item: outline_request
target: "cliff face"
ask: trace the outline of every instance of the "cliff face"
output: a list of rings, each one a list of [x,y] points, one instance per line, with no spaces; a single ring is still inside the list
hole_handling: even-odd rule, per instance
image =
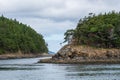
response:
[[[74,60],[78,61],[83,60],[99,60],[114,59],[120,59],[120,49],[110,49],[96,48],[91,47],[87,46],[79,46],[67,45],[65,46],[61,49],[59,50],[57,54],[56,54],[51,58],[54,60]]]

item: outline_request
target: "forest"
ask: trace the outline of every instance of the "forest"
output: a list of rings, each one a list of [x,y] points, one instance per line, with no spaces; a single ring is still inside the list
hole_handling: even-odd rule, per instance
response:
[[[86,15],[84,18],[80,19],[76,28],[74,29],[67,30],[64,35],[65,35],[64,39],[66,40],[63,42],[67,42],[70,38],[70,36],[72,36],[72,40],[71,40],[73,44],[80,45],[85,45],[92,46],[98,48],[120,48],[120,12],[110,11],[112,12],[104,13],[105,14],[99,13],[101,14],[96,15],[93,13],[89,13],[89,14],[86,18]]]
[[[48,50],[48,49],[45,41],[42,35],[38,33],[29,26],[25,24],[21,23],[15,19],[14,20],[12,19],[7,18],[2,15],[1,17],[0,15],[0,54],[11,53],[17,53],[18,51],[22,51],[21,52],[26,54],[27,53],[31,53],[36,54],[46,52],[47,54]]]

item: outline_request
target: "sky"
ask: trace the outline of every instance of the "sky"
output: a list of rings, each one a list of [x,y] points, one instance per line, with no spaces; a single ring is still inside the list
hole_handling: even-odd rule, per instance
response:
[[[88,16],[88,14],[92,12],[93,13],[97,14],[111,11],[113,10],[119,12],[120,10],[120,0],[0,0],[0,15],[2,15],[2,14],[6,17],[14,19],[16,19],[21,22],[25,24],[29,25],[35,30],[39,33],[41,33],[44,37],[45,41],[48,43],[48,47],[50,51],[56,52],[65,44],[60,45],[60,43],[64,41],[64,34],[66,30],[71,29],[75,29],[80,18],[83,18],[84,16]]]

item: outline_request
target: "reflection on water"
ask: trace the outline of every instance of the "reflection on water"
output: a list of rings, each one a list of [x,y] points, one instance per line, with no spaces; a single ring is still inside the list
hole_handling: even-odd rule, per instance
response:
[[[25,68],[13,67],[0,67],[0,71],[5,70],[3,71],[8,70],[34,70],[38,68]]]
[[[88,65],[72,64],[47,64],[41,63],[37,64],[36,62],[42,58],[31,58],[27,59],[18,59],[4,60],[0,60],[0,80],[120,80],[120,64],[111,64],[107,65],[103,64],[95,65]]]

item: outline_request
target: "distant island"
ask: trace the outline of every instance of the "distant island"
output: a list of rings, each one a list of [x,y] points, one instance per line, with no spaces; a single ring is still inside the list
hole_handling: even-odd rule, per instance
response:
[[[49,51],[47,52],[50,54],[55,54],[55,52]]]
[[[43,54],[48,53],[48,50],[45,40],[44,40],[42,35],[38,33],[29,26],[25,24],[18,22],[16,19],[12,20],[14,19],[9,19],[5,17],[3,16],[4,15],[0,16],[0,59],[3,58],[14,58],[19,57],[17,58],[24,57],[31,57]]]
[[[120,12],[116,12],[112,11],[112,12],[101,14],[96,15],[93,13],[89,13],[89,16],[87,17],[85,16],[84,18],[80,19],[76,28],[74,29],[67,30],[65,33],[65,41],[63,42],[68,42],[68,44],[61,48],[52,58],[48,59],[44,59],[39,61],[40,62],[45,62],[50,63],[48,62],[55,63],[86,63],[84,64],[91,63],[120,63]]]

